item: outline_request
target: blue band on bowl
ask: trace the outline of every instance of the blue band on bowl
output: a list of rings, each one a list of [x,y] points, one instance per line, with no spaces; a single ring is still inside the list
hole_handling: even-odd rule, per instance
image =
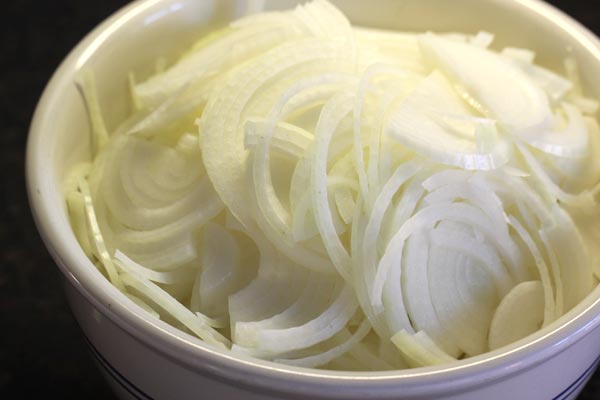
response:
[[[98,362],[101,367],[118,383],[130,394],[137,399],[142,400],[155,400],[148,395],[128,379],[125,376],[109,363],[95,347],[87,337],[88,336],[84,335],[83,336],[92,354]]]
[[[586,383],[587,379],[591,376],[600,362],[600,355],[595,360],[578,378],[559,394],[551,400],[564,400],[568,398],[571,394],[577,390]]]

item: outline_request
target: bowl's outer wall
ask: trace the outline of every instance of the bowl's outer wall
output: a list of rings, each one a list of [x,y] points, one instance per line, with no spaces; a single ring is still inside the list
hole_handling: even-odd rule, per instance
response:
[[[136,307],[115,289],[107,285],[80,249],[69,227],[59,186],[66,170],[77,161],[89,159],[89,128],[84,106],[73,82],[76,71],[88,67],[95,72],[99,88],[99,98],[110,129],[114,128],[128,114],[127,73],[133,70],[138,78],[148,77],[158,56],[172,60],[201,34],[243,13],[245,1],[192,0],[168,1],[145,0],[133,4],[85,40],[64,63],[47,88],[34,117],[28,152],[29,195],[38,227],[51,253],[67,277],[67,291],[72,308],[90,343],[116,371],[152,398],[255,398],[268,399],[264,393],[254,396],[248,388],[253,385],[269,387],[269,374],[243,376],[243,367],[230,374],[238,382],[228,383],[224,363],[220,368],[208,365],[192,367],[189,359],[176,361],[166,348],[157,350],[162,338],[177,335],[176,330],[162,326],[161,332],[149,333],[142,328],[150,326],[147,317],[129,314]],[[381,0],[373,1],[347,0],[337,2],[353,22],[364,25],[407,30],[461,31],[474,32],[483,29],[496,33],[499,39],[497,44],[528,47],[537,50],[541,64],[557,67],[569,53],[574,55],[580,64],[584,84],[594,96],[600,97],[600,80],[591,79],[600,68],[599,47],[579,32],[572,33],[572,26],[550,13],[548,19],[539,18],[538,12],[547,13],[545,6],[533,1],[477,0]],[[600,351],[600,333],[597,322],[585,328],[587,335],[572,346],[537,365],[524,363],[502,372],[503,380],[492,379],[483,386],[474,380],[456,386],[439,380],[434,393],[432,387],[422,383],[398,388],[395,384],[379,385],[376,391],[361,393],[360,387],[351,384],[334,387],[326,384],[321,392],[321,398],[502,399],[553,399],[592,365]],[[273,380],[272,387],[283,398],[306,398],[306,393],[315,393],[316,387],[282,386]],[[267,1],[268,7],[289,8],[296,1]],[[204,360],[215,360],[213,353]]]
[[[269,400],[277,398],[261,393],[254,394],[229,384],[200,375],[195,371],[188,369],[157,353],[134,337],[125,332],[93,307],[78,291],[67,285],[66,290],[68,301],[80,325],[95,358],[104,374],[109,376],[113,386],[129,394],[136,393],[137,397],[159,399],[228,399]]]
[[[290,387],[288,393],[273,393],[269,390],[252,388],[247,385],[215,378],[186,367],[159,353],[122,329],[90,304],[72,284],[66,282],[65,287],[70,306],[85,336],[100,369],[115,392],[122,399],[176,399],[180,400],[205,399],[242,399],[246,400],[307,399],[304,387]],[[469,388],[433,394],[425,386],[407,396],[400,386],[372,396],[365,394],[352,398],[359,399],[377,398],[423,400],[539,400],[559,400],[574,399],[583,388],[598,363],[597,356],[600,352],[600,329],[596,329],[575,345],[534,367],[522,370],[506,379],[482,386],[474,381]],[[310,396],[311,399],[328,399],[343,398],[334,389],[317,396]]]

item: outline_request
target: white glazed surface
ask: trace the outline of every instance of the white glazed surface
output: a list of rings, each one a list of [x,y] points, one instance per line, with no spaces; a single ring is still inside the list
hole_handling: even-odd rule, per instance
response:
[[[122,329],[92,306],[73,286],[67,283],[66,288],[69,302],[97,362],[102,372],[121,399],[238,399],[251,400],[304,399],[302,383],[290,389],[297,393],[274,394],[239,388],[236,382],[228,382],[201,374],[175,361],[156,352]],[[539,365],[523,369],[515,367],[515,374],[508,379],[502,379],[494,383],[481,385],[475,380],[470,381],[468,387],[435,394],[428,393],[425,387],[413,395],[407,396],[401,383],[395,388],[389,388],[391,396],[385,398],[406,399],[476,400],[525,399],[563,400],[575,398],[593,372],[600,349],[600,331],[597,329],[576,344]],[[337,397],[335,392],[323,392],[321,396],[310,396],[315,399],[344,398],[349,397]],[[364,394],[353,398],[374,398]]]
[[[144,76],[157,56],[173,57],[202,33],[243,13],[244,1],[144,0],[134,3],[113,16],[82,41],[63,63],[47,87],[34,116],[28,145],[27,168],[29,196],[35,219],[46,245],[66,277],[66,289],[71,307],[105,374],[121,398],[186,399],[290,399],[294,398],[351,399],[379,398],[384,399],[561,399],[574,398],[593,369],[600,351],[600,289],[596,290],[577,307],[528,343],[520,342],[490,354],[463,361],[448,369],[433,368],[385,373],[341,373],[291,368],[223,353],[180,331],[147,315],[107,282],[84,255],[70,230],[60,189],[60,182],[65,170],[76,161],[88,158],[89,130],[85,109],[73,83],[74,73],[84,66],[93,69],[100,84],[100,102],[108,118],[109,127],[114,127],[127,114],[126,75],[131,69]],[[585,86],[593,96],[600,97],[600,80],[591,80],[600,73],[600,42],[574,21],[536,0],[382,0],[374,1],[346,0],[338,3],[355,23],[386,28],[447,30],[473,32],[484,29],[497,33],[499,46],[507,44],[532,48],[540,54],[537,61],[549,66],[558,65],[569,52],[580,62]],[[286,9],[295,1],[266,1]]]

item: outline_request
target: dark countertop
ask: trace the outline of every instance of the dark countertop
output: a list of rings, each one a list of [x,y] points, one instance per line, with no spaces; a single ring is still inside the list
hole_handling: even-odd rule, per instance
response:
[[[0,399],[28,399],[42,395],[47,398],[68,399],[82,398],[90,400],[114,398],[94,365],[74,320],[69,311],[62,291],[59,273],[38,236],[28,208],[24,180],[24,161],[27,130],[36,103],[52,72],[72,47],[98,23],[127,2],[122,0],[110,0],[87,2],[76,0],[6,0],[2,3],[4,20],[0,27],[0,122],[2,128],[0,136],[0,262]],[[600,4],[595,0],[552,1],[599,35],[600,33]],[[580,396],[580,400],[600,400],[600,372],[596,372]]]

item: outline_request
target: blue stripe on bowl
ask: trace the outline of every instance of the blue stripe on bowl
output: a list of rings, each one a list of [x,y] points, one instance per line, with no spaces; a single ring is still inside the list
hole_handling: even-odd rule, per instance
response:
[[[85,334],[83,336],[92,354],[98,362],[101,367],[122,387],[135,398],[139,400],[153,400],[153,398],[148,395],[138,387],[129,380],[107,361],[91,342]]]
[[[593,374],[596,368],[600,362],[600,356],[598,356],[592,364],[572,383],[565,389],[555,397],[554,396],[553,400],[563,400],[569,397],[573,393],[586,383],[587,379]]]

